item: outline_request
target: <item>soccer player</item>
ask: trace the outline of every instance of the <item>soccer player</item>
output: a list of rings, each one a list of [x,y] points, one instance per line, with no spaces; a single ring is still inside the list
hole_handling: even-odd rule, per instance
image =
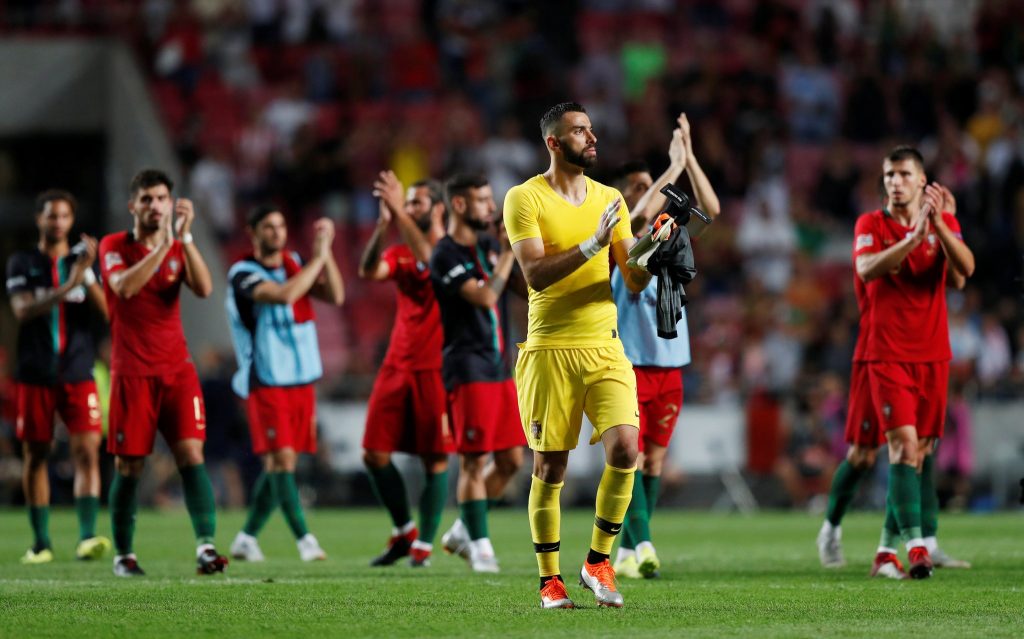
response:
[[[231,380],[234,391],[245,400],[254,452],[262,458],[264,470],[255,483],[248,518],[230,547],[232,557],[256,562],[265,559],[256,537],[276,507],[280,506],[297,544],[302,561],[324,560],[327,556],[307,527],[295,478],[296,454],[316,452],[315,381],[323,375],[311,296],[340,307],[344,300],[343,281],[331,249],[335,231],[333,222],[326,218],[317,219],[311,258],[305,264],[297,253],[287,250],[287,224],[279,208],[272,205],[259,205],[251,211],[247,223],[254,253],[233,264],[228,273],[229,287],[226,304],[239,369]]]
[[[505,200],[504,221],[517,260],[529,286],[529,317],[527,341],[522,345],[515,373],[522,424],[535,459],[529,502],[529,517],[540,577],[541,605],[545,608],[573,608],[560,573],[560,495],[570,450],[576,447],[585,412],[595,428],[591,443],[603,442],[606,463],[596,496],[596,515],[589,552],[580,571],[580,582],[594,593],[598,605],[620,607],[624,604],[609,558],[614,540],[620,530],[631,497],[638,450],[639,420],[635,375],[619,341],[616,313],[609,282],[609,251],[632,292],[642,291],[650,281],[650,273],[627,266],[628,252],[633,243],[628,214],[619,191],[587,178],[583,171],[597,162],[596,137],[583,105],[563,102],[546,111],[539,124],[551,162],[546,172],[510,189]]]
[[[110,540],[95,533],[100,489],[99,450],[102,434],[101,410],[92,371],[96,351],[90,331],[90,305],[106,319],[107,306],[93,269],[97,248],[96,239],[83,234],[73,252],[67,239],[74,224],[76,200],[68,191],[48,190],[37,196],[35,214],[39,237],[35,248],[13,254],[8,260],[6,287],[19,328],[15,374],[16,388],[16,434],[24,447],[23,486],[35,542],[20,560],[27,565],[53,561],[48,525],[50,493],[47,459],[52,444],[54,413],[59,413],[70,434],[71,454],[75,470],[74,493],[79,525],[79,541],[75,554],[80,560],[99,558],[110,548]]]
[[[854,276],[854,289],[858,307],[861,313],[860,328],[852,362],[848,406],[844,437],[849,446],[846,458],[841,462],[833,477],[825,519],[816,540],[822,567],[837,568],[846,565],[841,542],[841,522],[849,505],[856,495],[860,481],[874,465],[878,447],[886,442],[874,410],[864,358],[871,323],[867,315],[868,309],[865,303],[865,285],[859,276]],[[934,485],[933,454],[926,454],[922,463],[920,477],[921,485],[922,535],[935,567],[970,568],[970,563],[951,556],[938,547],[937,534],[938,503]],[[942,195],[941,210],[955,216],[957,204],[950,191],[940,184],[926,188],[937,188]],[[901,577],[899,560],[880,563],[878,575]],[[961,289],[965,280],[953,270],[949,282]]]
[[[633,578],[657,576],[660,562],[651,540],[650,523],[658,493],[664,460],[683,402],[682,367],[690,363],[690,351],[685,308],[677,326],[677,339],[662,339],[657,334],[657,277],[653,277],[651,284],[639,293],[629,292],[621,271],[614,269],[612,275],[612,292],[617,308],[622,343],[636,375],[640,413],[640,476],[634,480],[633,491],[614,567],[617,575]],[[713,220],[720,212],[719,200],[694,155],[688,118],[680,113],[669,149],[670,167],[654,182],[645,166],[634,163],[624,166],[619,185],[631,213],[634,233],[646,228],[665,207],[666,197],[659,191],[663,186],[673,183],[686,171],[698,204]],[[708,227],[703,221],[693,217],[689,225],[691,236],[696,237]]]
[[[448,234],[435,246],[430,265],[431,278],[440,309],[444,336],[442,371],[460,463],[457,496],[461,518],[441,537],[444,550],[465,558],[474,572],[499,572],[499,566],[489,537],[487,513],[489,500],[497,500],[522,464],[525,439],[520,423],[516,392],[500,320],[503,294],[512,273],[515,259],[503,228],[499,226],[499,240],[485,233],[495,221],[496,207],[489,182],[482,176],[460,173],[446,182],[446,197],[449,209]],[[488,454],[492,454],[492,463],[487,463]]]
[[[441,376],[441,353],[443,338],[438,306],[430,280],[429,263],[433,247],[444,235],[444,204],[440,185],[434,180],[417,181],[403,194],[402,185],[391,171],[383,171],[374,183],[374,195],[380,198],[380,217],[359,264],[359,276],[373,281],[394,280],[399,303],[389,347],[371,393],[363,442],[365,463],[373,489],[392,519],[392,532],[385,550],[370,563],[374,566],[389,566],[408,555],[412,567],[427,567],[447,497],[447,457],[455,448],[449,425],[444,387]],[[420,526],[418,530],[412,519],[404,481],[391,459],[392,452],[405,452],[420,456],[425,470],[425,483],[419,503]],[[382,250],[383,239],[394,221],[404,242]]]
[[[950,352],[945,291],[947,276],[957,281],[970,277],[974,268],[974,256],[961,239],[957,217],[942,211],[942,193],[933,185],[928,188],[921,154],[913,147],[897,147],[883,160],[883,172],[888,208],[859,216],[855,227],[854,256],[856,273],[865,284],[863,315],[867,318],[866,339],[863,351],[868,387],[880,429],[885,433],[890,461],[886,519],[871,575],[904,578],[895,548],[901,537],[907,541],[910,577],[919,579],[931,576],[933,564],[923,538],[922,507],[934,495],[934,488],[921,478],[922,468],[944,426]]]
[[[183,283],[202,299],[212,292],[211,276],[190,232],[195,215],[191,201],[172,197],[173,182],[164,172],[148,168],[132,177],[128,207],[134,222],[132,230],[106,235],[100,243],[99,254],[107,302],[110,308],[112,343],[112,370],[108,450],[117,457],[109,496],[115,551],[113,574],[124,577],[143,576],[132,547],[137,507],[135,491],[159,429],[171,449],[182,478],[185,500],[197,540],[197,572],[204,575],[223,571],[228,562],[213,546],[216,523],[214,495],[204,463],[203,448],[207,427],[199,382],[181,325],[179,295]]]

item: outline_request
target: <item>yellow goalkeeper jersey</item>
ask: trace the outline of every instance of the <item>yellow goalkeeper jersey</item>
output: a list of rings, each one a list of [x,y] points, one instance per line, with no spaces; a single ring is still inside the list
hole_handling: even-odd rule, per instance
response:
[[[607,345],[609,341],[617,339],[617,315],[611,292],[609,251],[607,246],[572,274],[541,291],[529,288],[529,318],[526,348],[583,348]],[[587,189],[586,200],[579,206],[575,206],[556,193],[541,174],[507,191],[503,210],[504,223],[512,244],[528,238],[540,238],[543,242],[546,255],[556,254],[577,246],[595,232],[602,212],[613,200],[622,198],[619,191],[585,177]],[[624,199],[619,211],[620,220],[613,230],[610,245],[630,237],[629,214]]]

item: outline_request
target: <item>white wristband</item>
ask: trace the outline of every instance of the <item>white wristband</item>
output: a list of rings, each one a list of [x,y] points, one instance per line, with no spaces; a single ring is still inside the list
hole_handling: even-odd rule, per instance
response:
[[[594,237],[591,237],[577,245],[583,254],[588,260],[598,254],[602,248]]]
[[[83,284],[88,287],[96,283],[97,281],[95,274],[91,268],[87,268],[84,272],[83,279]]]
[[[193,235],[189,232],[183,233],[180,239],[181,243],[186,245],[188,244],[192,244],[194,240]]]

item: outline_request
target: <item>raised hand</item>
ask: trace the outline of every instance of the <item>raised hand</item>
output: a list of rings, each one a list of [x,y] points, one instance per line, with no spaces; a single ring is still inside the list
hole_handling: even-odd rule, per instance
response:
[[[593,238],[600,247],[605,247],[610,243],[612,232],[619,221],[618,211],[622,203],[621,198],[617,198],[606,207],[599,220],[597,228],[593,236]]]
[[[944,195],[940,186],[934,183],[926,185],[922,198],[922,208],[927,208],[930,216],[941,214],[943,207]]]
[[[178,198],[175,203],[174,210],[175,218],[174,229],[176,234],[182,236],[190,232],[191,226],[195,217],[194,207],[192,201],[186,198]]]
[[[393,171],[387,170],[379,173],[378,178],[374,181],[372,194],[379,198],[385,204],[392,214],[398,214],[402,212],[404,203],[403,192],[403,186]]]
[[[685,113],[680,113],[677,120],[687,155],[692,154],[692,143],[690,123]]]
[[[97,256],[98,246],[96,239],[83,233],[80,237],[81,243],[85,246],[85,250],[79,253],[69,269],[67,284],[73,288],[85,283],[86,273],[92,266]]]
[[[942,191],[943,199],[942,210],[956,216],[957,207],[955,198],[950,190],[943,185],[936,183],[936,186]]]
[[[672,165],[679,167],[685,167],[687,160],[687,149],[684,142],[681,129],[677,128],[673,132],[668,154]]]
[[[314,228],[315,234],[313,252],[315,256],[326,259],[331,256],[331,249],[335,233],[335,226],[333,221],[328,218],[324,217],[317,219],[314,223]]]
[[[911,245],[915,247],[919,245],[925,238],[930,227],[930,217],[932,213],[932,206],[930,202],[926,202],[921,208],[915,220],[912,232],[910,236],[911,240]]]

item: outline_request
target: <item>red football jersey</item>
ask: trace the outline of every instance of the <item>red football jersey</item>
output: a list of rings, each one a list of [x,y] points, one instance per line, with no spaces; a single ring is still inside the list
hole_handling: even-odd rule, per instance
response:
[[[438,306],[431,281],[428,265],[417,261],[411,250],[404,244],[388,247],[381,256],[390,268],[389,278],[395,281],[397,288],[397,311],[384,364],[407,370],[440,369],[443,334]]]
[[[862,356],[865,361],[914,362],[950,361],[951,357],[945,290],[947,262],[936,231],[930,230],[923,241],[893,271],[866,284],[866,295],[862,319],[867,316],[867,326],[862,323],[861,330],[867,333]],[[903,225],[886,212],[880,210],[861,215],[856,222],[853,254],[855,261],[858,256],[885,250],[911,233],[913,228]],[[943,212],[943,219],[953,233],[960,237],[960,226],[955,216]]]
[[[158,270],[138,293],[130,299],[119,298],[109,287],[110,275],[130,267],[145,257],[151,250],[135,240],[131,232],[122,232],[105,236],[99,244],[99,258],[107,302],[109,307],[112,341],[112,370],[114,374],[134,376],[156,376],[175,373],[191,362],[181,322],[179,296],[184,279],[183,245],[176,240]]]
[[[855,297],[860,315],[858,334],[853,357],[853,361],[864,361],[865,357],[866,345],[870,329],[870,323],[869,314],[870,308],[866,303],[866,287],[863,281],[855,271],[853,276],[854,280]]]

